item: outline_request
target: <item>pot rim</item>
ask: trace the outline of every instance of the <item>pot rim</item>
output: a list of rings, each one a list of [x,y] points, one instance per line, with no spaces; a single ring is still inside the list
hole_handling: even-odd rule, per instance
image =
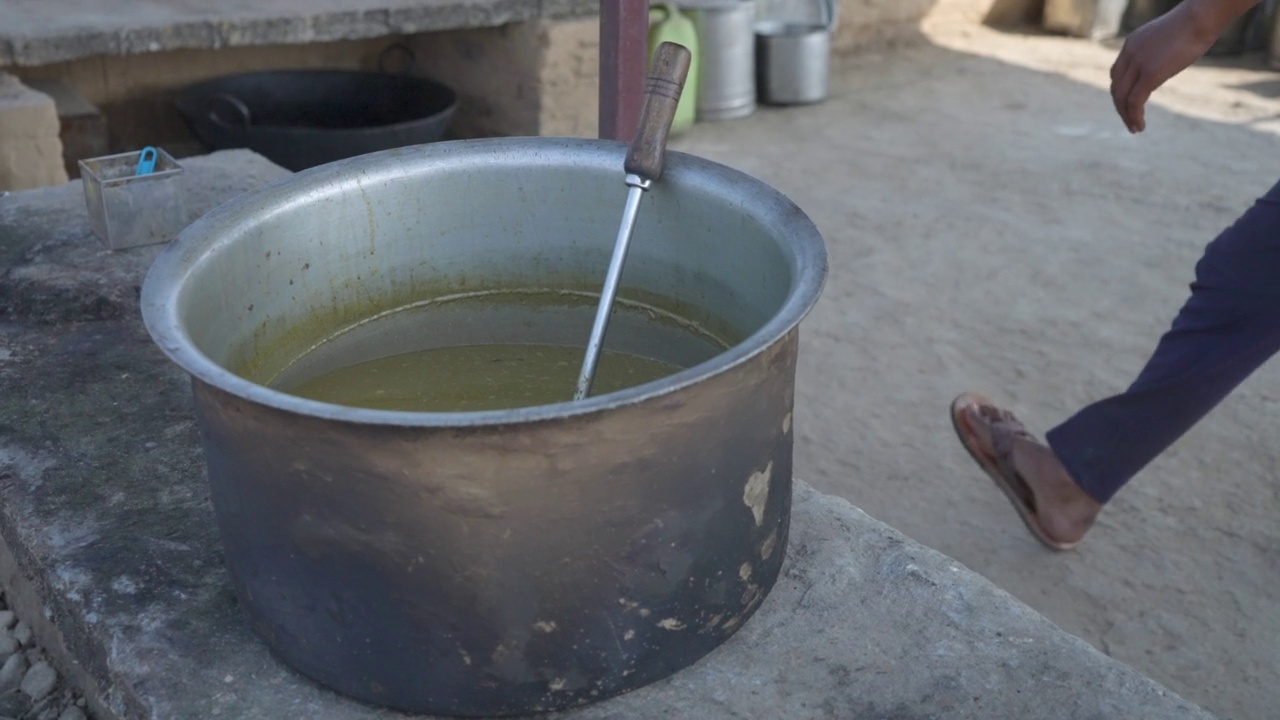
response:
[[[418,164],[442,155],[469,154],[477,156],[535,148],[541,157],[553,161],[558,158],[586,165],[615,163],[620,183],[626,145],[615,141],[537,137],[448,141],[372,153],[296,172],[229,200],[189,225],[159,254],[144,278],[140,301],[144,323],[155,344],[171,360],[195,379],[242,399],[290,413],[359,425],[434,428],[497,426],[559,420],[605,411],[665,397],[732,369],[758,355],[795,329],[817,303],[827,276],[826,246],[817,228],[804,212],[780,191],[744,173],[716,162],[676,151],[668,151],[664,176],[707,182],[756,201],[748,212],[776,218],[772,224],[787,227],[786,239],[796,266],[793,282],[781,306],[760,328],[727,350],[699,364],[654,381],[586,399],[520,408],[462,412],[411,412],[350,407],[302,398],[244,379],[201,352],[183,325],[178,305],[183,286],[207,254],[282,205],[289,204],[307,188],[339,181],[411,154]]]

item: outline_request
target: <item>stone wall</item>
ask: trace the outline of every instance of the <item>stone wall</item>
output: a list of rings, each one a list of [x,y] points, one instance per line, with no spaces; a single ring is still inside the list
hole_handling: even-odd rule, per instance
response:
[[[63,163],[57,110],[53,99],[22,84],[16,77],[0,72],[0,191],[18,190],[65,183],[68,179]]]
[[[519,135],[593,136],[597,133],[599,28],[595,18],[555,22],[537,21],[500,27],[418,36],[409,43],[422,62],[423,73],[446,79],[460,91],[460,103],[454,126],[455,133],[464,137]]]
[[[545,37],[545,51],[540,81],[541,99],[539,115],[541,134],[588,137],[597,137],[599,128],[599,100],[598,93],[599,71],[599,29],[597,20],[589,19],[547,25],[541,35]]]

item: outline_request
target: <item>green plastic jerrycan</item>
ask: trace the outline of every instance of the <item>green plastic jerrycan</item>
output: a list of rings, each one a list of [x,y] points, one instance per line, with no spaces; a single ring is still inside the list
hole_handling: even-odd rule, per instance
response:
[[[688,130],[695,123],[699,56],[697,30],[692,20],[680,11],[676,4],[667,2],[654,5],[650,10],[650,28],[648,42],[648,64],[652,64],[653,56],[660,44],[667,41],[682,45],[688,49],[691,55],[691,63],[680,101],[677,106],[670,134],[675,135]]]

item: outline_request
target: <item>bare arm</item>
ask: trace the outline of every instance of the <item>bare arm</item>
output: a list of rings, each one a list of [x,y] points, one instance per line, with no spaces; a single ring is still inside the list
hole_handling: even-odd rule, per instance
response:
[[[1185,69],[1205,54],[1228,26],[1261,0],[1184,0],[1176,8],[1131,33],[1111,70],[1111,92],[1116,109],[1130,132],[1142,132],[1145,128],[1145,105],[1151,94],[1168,80]]]

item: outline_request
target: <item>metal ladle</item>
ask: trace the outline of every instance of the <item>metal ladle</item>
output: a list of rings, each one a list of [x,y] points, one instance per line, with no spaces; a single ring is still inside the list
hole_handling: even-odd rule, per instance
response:
[[[614,248],[577,385],[574,400],[583,400],[591,390],[604,339],[642,197],[663,172],[667,139],[691,63],[691,52],[682,45],[664,41],[656,50],[647,79],[644,99],[638,129],[627,153],[624,165],[626,183],[630,188]]]

